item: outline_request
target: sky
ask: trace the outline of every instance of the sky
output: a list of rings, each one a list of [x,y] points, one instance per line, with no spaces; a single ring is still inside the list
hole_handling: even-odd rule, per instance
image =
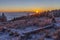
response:
[[[33,11],[37,10],[41,11],[46,10],[59,9],[60,9],[60,0],[0,0],[0,12],[13,12],[26,11]]]

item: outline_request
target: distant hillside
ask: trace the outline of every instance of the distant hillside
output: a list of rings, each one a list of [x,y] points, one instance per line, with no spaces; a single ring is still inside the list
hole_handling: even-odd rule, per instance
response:
[[[41,13],[37,14],[24,16],[20,17],[14,18],[11,20],[9,21],[12,21],[24,19],[26,20],[27,19],[35,18],[35,17],[39,18],[42,17],[46,17],[51,18],[52,15],[49,15],[53,13],[54,16],[56,17],[60,17],[60,10],[53,10],[51,11],[45,11]]]

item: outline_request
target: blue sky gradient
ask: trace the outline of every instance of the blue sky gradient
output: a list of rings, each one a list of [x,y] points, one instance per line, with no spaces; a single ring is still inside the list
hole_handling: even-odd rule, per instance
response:
[[[41,8],[47,8],[45,9],[51,8],[60,9],[60,0],[0,0],[0,12],[2,10],[3,11],[8,9],[12,10],[13,9],[18,9],[21,10],[19,9],[23,10],[21,9],[25,10],[23,9],[30,10],[36,8],[40,9]]]

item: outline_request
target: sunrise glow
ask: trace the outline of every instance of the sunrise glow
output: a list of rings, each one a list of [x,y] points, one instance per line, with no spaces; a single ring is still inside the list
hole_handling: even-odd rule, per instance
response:
[[[39,13],[38,9],[36,12],[37,13]]]
[[[59,4],[60,2],[57,0],[24,0],[26,1],[20,0],[3,0],[5,1],[1,0],[0,1],[0,12],[15,12],[28,11],[34,11],[38,13],[38,11],[40,12],[53,9],[60,9],[60,5]],[[35,9],[39,9],[38,10],[37,12]],[[56,4],[56,5],[55,6],[55,4]]]

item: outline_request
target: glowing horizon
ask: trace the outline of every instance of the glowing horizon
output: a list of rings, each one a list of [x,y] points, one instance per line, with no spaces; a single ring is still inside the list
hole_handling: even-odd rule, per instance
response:
[[[0,0],[0,12],[15,12],[28,11],[34,11],[38,10],[40,12],[48,10],[60,9],[60,5],[58,4],[60,4],[60,0]]]
[[[53,8],[37,8],[33,9],[35,8],[31,9],[26,10],[28,9],[22,9],[14,8],[16,9],[10,8],[12,9],[6,8],[8,9],[0,9],[0,12],[22,12],[27,11],[34,12],[38,11],[41,12],[51,10],[56,10]]]

